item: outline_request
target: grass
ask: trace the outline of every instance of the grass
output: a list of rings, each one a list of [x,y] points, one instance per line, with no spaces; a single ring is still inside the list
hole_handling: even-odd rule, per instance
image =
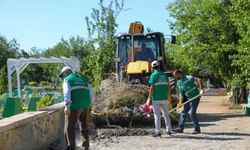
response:
[[[240,104],[231,104],[229,107],[229,109],[242,109],[242,105]]]
[[[0,99],[3,99],[5,95],[5,93],[1,93],[3,94],[0,94]]]
[[[234,104],[232,100],[233,99],[227,98],[226,98],[221,102],[221,106],[224,106],[229,108],[227,109],[234,110],[238,110],[242,109],[242,105],[240,104]]]

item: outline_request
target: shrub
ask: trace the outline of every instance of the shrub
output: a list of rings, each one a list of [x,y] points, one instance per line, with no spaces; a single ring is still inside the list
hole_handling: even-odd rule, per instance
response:
[[[34,86],[32,87],[37,86],[37,82],[32,81],[34,82],[29,82],[29,86]]]
[[[0,93],[2,93],[6,92],[7,86],[7,75],[4,67],[0,69]]]
[[[43,96],[45,97],[41,97],[40,101],[37,102],[37,109],[39,109],[47,107],[52,105],[52,103],[53,105],[55,101],[55,97],[53,96]]]
[[[45,81],[41,81],[39,84],[39,86],[45,86],[49,84]]]
[[[62,92],[63,90],[63,88],[61,87],[57,87],[56,90],[58,92]]]

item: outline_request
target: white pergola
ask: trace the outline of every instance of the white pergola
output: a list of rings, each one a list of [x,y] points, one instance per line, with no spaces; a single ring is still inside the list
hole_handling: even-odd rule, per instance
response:
[[[22,58],[18,59],[8,58],[7,62],[8,84],[9,92],[9,96],[12,96],[12,74],[16,71],[17,80],[18,96],[21,97],[21,88],[20,79],[20,75],[26,67],[30,64],[49,63],[63,63],[67,66],[70,66],[74,71],[79,72],[80,70],[80,63],[78,59],[79,58],[73,57],[68,58],[64,57],[56,58],[57,57],[44,58],[46,57],[42,57],[38,58]]]

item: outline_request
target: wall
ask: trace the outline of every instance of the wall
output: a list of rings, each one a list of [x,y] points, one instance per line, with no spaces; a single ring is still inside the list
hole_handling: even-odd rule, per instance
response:
[[[46,111],[31,112],[27,112],[20,114],[7,118],[0,120],[0,150],[47,150],[54,141],[58,140],[58,138],[63,137],[64,126],[64,120],[63,103],[59,103],[52,106],[48,108],[44,109]]]

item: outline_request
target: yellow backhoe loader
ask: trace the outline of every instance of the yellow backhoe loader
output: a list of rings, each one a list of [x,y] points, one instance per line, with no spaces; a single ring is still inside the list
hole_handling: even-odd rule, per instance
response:
[[[164,44],[164,37],[163,33],[158,32],[144,33],[144,25],[140,22],[134,22],[130,24],[129,31],[127,34],[122,34],[118,36],[116,42],[117,46],[116,57],[116,74],[118,82],[126,82],[134,84],[147,84],[148,79],[151,73],[151,69],[150,65],[152,61],[157,60],[160,62],[161,69],[166,72],[166,65],[165,67],[166,62]]]

